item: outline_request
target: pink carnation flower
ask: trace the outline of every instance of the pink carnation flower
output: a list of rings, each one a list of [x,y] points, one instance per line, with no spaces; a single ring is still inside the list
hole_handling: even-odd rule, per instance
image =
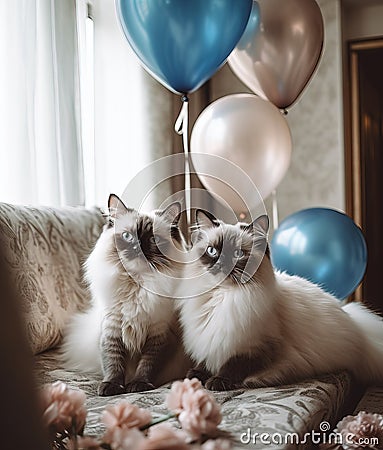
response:
[[[172,411],[176,412],[180,412],[184,408],[183,403],[183,398],[186,393],[193,392],[202,389],[202,383],[196,378],[191,379],[185,379],[182,381],[177,381],[173,382],[170,392],[167,396],[165,403],[168,408]]]
[[[152,416],[150,412],[126,401],[122,401],[114,405],[108,406],[104,411],[102,417],[102,421],[106,426],[108,430],[113,429],[117,427],[133,428],[135,427],[139,428],[148,424],[152,420]]]
[[[70,432],[74,423],[76,433],[82,431],[84,427],[87,413],[84,405],[86,398],[84,391],[70,389],[65,383],[58,381],[51,385],[44,387],[41,393],[41,403],[43,411],[42,419],[44,424],[54,432],[62,432],[66,430]]]
[[[140,449],[142,444],[146,440],[142,432],[140,432],[137,428],[119,427],[115,427],[108,430],[107,434],[104,436],[103,441],[109,444],[113,450],[121,450]]]
[[[185,434],[181,431],[174,428],[169,425],[165,424],[161,424],[150,428],[148,438],[144,440],[138,450],[188,450],[189,448],[186,442],[186,438]]]
[[[225,439],[218,439],[214,440],[210,440],[206,441],[201,447],[201,450],[229,450],[233,447],[232,446],[230,441]]]
[[[73,439],[68,442],[67,445],[68,450],[82,449],[93,450],[101,450],[100,444],[95,438],[88,436],[78,436],[77,441],[77,448]]]
[[[378,414],[372,414],[362,411],[356,416],[347,416],[338,423],[336,431],[342,435],[342,446],[344,450],[353,449],[358,450],[370,448],[383,448],[383,416]],[[378,444],[373,444],[372,438],[378,439]]]
[[[126,401],[122,401],[114,405],[108,406],[104,411],[102,417],[102,422],[105,424],[107,429],[103,437],[103,441],[110,444],[113,450],[121,450],[137,448],[140,443],[144,438],[144,435],[137,429],[151,422],[152,417],[150,412],[130,403]]]
[[[182,405],[183,409],[179,415],[178,419],[183,429],[189,434],[192,439],[197,439],[202,435],[208,435],[214,433],[222,419],[220,408],[213,397],[206,391],[201,389],[195,390],[197,391],[190,390],[184,393],[182,399]]]

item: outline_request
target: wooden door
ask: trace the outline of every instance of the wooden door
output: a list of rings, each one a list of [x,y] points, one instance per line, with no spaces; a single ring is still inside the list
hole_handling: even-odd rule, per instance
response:
[[[365,235],[368,249],[368,265],[363,284],[356,294],[357,299],[363,300],[383,313],[383,295],[381,286],[383,281],[383,134],[383,39],[376,39],[367,41],[353,42],[349,44],[349,61],[350,97],[349,108],[350,122],[348,144],[346,138],[346,180],[347,206],[348,212],[361,227]]]

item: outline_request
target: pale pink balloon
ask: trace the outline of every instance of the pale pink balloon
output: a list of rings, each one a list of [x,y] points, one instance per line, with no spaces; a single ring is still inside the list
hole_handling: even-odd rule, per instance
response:
[[[195,169],[205,187],[213,194],[222,198],[236,212],[244,210],[244,203],[251,208],[267,197],[278,185],[284,176],[290,164],[292,145],[290,130],[284,117],[278,109],[269,102],[251,94],[235,94],[218,99],[207,107],[199,116],[192,131],[191,142],[191,157]],[[217,160],[201,157],[201,154],[218,156],[228,160],[240,167],[250,178],[258,189],[260,196],[254,194],[245,186],[246,180],[236,175],[229,165],[223,165],[217,178]],[[243,197],[242,201],[234,192],[240,192]],[[244,188],[244,195],[240,190]]]
[[[253,92],[261,97],[270,101],[279,108],[284,109],[292,105],[300,95],[311,78],[319,62],[323,47],[324,31],[323,18],[319,7],[315,0],[259,0],[254,2],[252,12],[246,29],[243,36],[230,56],[228,61],[231,68],[241,81],[249,87]]]

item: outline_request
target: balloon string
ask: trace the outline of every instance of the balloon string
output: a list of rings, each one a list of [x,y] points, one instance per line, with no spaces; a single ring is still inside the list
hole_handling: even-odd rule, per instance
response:
[[[273,190],[272,193],[272,206],[273,226],[273,230],[276,231],[279,226],[279,219],[278,206],[277,195],[276,190]]]
[[[181,99],[183,103],[181,110],[177,119],[175,123],[175,130],[180,136],[182,133],[185,162],[184,163],[184,182],[185,198],[186,212],[187,222],[188,228],[191,224],[191,178],[190,171],[189,148],[188,128],[189,110],[188,106],[189,104],[189,100],[187,96],[183,95]]]

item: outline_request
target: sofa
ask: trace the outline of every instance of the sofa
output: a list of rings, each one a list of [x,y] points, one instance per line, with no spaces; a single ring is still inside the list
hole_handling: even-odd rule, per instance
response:
[[[89,293],[83,279],[83,264],[101,232],[105,219],[99,209],[30,207],[4,204],[0,205],[0,234],[3,251],[2,256],[10,272],[11,283],[15,287],[29,346],[34,356],[34,374],[36,382],[40,385],[60,380],[75,388],[81,388],[87,395],[88,417],[85,433],[99,436],[103,431],[99,416],[106,405],[125,399],[142,407],[149,408],[155,417],[166,413],[164,400],[170,384],[149,392],[119,395],[112,397],[99,397],[96,390],[100,380],[91,375],[64,370],[58,357],[59,346],[64,327],[74,313],[86,309],[89,302]],[[261,449],[310,448],[312,444],[292,442],[288,437],[290,433],[296,433],[301,437],[314,431],[324,431],[324,421],[332,426],[347,412],[351,412],[356,402],[354,395],[356,388],[349,374],[344,372],[323,376],[291,385],[248,390],[241,390],[213,393],[222,408],[223,419],[220,428],[223,434],[230,437],[234,449],[247,448]],[[264,433],[277,436],[273,442],[261,442],[256,436]]]

